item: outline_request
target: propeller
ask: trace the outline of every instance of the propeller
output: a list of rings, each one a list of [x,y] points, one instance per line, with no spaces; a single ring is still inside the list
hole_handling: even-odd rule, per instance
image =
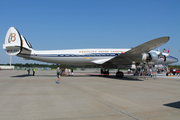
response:
[[[168,54],[170,52],[170,48],[169,47]]]
[[[161,53],[165,53],[166,51],[166,49],[164,49],[160,52],[160,51],[159,47],[158,50],[160,53],[159,52],[158,56],[159,58],[163,58],[164,60],[165,62],[166,60],[166,56]],[[170,52],[170,48],[169,47],[168,54]]]

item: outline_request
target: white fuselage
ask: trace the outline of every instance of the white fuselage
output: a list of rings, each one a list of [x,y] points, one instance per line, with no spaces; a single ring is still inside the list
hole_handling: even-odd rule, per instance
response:
[[[130,49],[73,49],[71,50],[56,50],[40,51],[32,50],[30,58],[36,60],[42,61],[45,62],[54,63],[70,65],[96,65],[94,64],[105,62],[105,61],[113,58],[118,55],[122,54],[129,50]]]

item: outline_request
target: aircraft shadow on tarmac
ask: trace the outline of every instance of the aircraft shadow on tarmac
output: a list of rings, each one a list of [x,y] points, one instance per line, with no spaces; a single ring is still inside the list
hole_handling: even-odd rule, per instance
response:
[[[142,80],[133,78],[127,77],[126,76],[122,78],[119,78],[115,76],[110,76],[96,75],[74,75],[72,76],[62,76],[62,80],[63,78],[64,77],[73,77],[71,78],[76,77],[102,77],[112,79],[118,80],[133,81],[144,81]],[[10,76],[13,77],[56,77],[56,75],[34,75],[36,76],[24,74],[22,75]]]
[[[29,77],[34,75],[30,75],[25,74],[21,75],[11,76],[12,77]]]
[[[124,76],[125,77],[121,78],[114,76],[110,76],[96,75],[88,75],[91,76],[102,77],[106,78],[119,80],[132,81],[143,81],[143,80],[132,78]]]
[[[164,104],[164,106],[172,107],[175,108],[180,109],[180,101],[176,102],[170,103],[167,104]]]
[[[10,76],[13,77],[55,77],[57,75],[34,75],[36,76],[24,74],[22,75]]]

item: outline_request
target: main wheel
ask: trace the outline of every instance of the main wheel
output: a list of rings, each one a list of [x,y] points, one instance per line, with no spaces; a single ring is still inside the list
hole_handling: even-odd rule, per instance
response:
[[[117,72],[116,75],[116,77],[120,77],[120,78],[124,77],[124,73],[122,72]]]
[[[167,71],[166,76],[168,76],[168,72]]]

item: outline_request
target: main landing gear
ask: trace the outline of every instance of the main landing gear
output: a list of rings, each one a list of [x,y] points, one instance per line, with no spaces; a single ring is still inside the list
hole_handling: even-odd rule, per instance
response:
[[[119,68],[118,71],[116,73],[116,77],[119,77],[120,78],[124,77],[124,73],[120,71],[119,72]]]
[[[109,76],[109,69],[101,69],[101,75]],[[119,68],[118,71],[116,73],[116,77],[117,77],[121,78],[124,77],[124,73],[120,71],[119,72]]]

